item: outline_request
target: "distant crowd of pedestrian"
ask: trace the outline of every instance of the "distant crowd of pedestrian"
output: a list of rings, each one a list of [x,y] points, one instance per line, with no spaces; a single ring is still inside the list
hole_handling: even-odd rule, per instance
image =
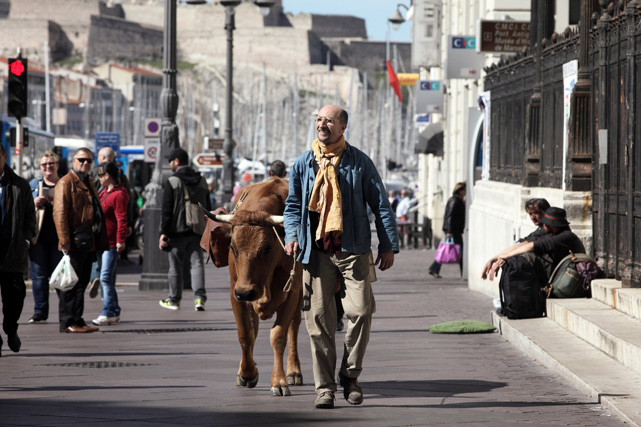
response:
[[[110,325],[120,322],[120,308],[115,287],[118,255],[125,251],[127,238],[132,232],[132,206],[129,186],[125,176],[115,163],[115,154],[111,148],[103,148],[98,152],[99,165],[93,168],[94,158],[91,150],[82,147],[74,153],[71,167],[63,177],[59,176],[60,158],[55,152],[47,151],[38,159],[41,175],[28,183],[14,172],[6,162],[8,157],[4,147],[0,145],[0,231],[2,238],[0,248],[0,283],[4,313],[3,326],[11,351],[18,352],[22,344],[17,333],[18,321],[23,309],[26,290],[24,278],[29,260],[31,273],[34,308],[29,324],[47,323],[49,315],[49,280],[65,253],[78,279],[72,288],[64,292],[57,289],[59,308],[59,331],[66,333],[88,333],[98,331],[97,327],[89,325],[84,319],[84,294],[95,269],[97,278],[93,281],[95,292],[100,287],[104,304],[102,311],[91,323],[98,326]],[[3,342],[0,338],[0,355]]]

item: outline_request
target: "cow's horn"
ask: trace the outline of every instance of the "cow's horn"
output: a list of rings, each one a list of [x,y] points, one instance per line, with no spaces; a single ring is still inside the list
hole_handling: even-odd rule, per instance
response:
[[[201,209],[208,218],[214,221],[221,223],[229,223],[233,215],[218,215],[214,214],[209,211],[199,202],[198,204]]]
[[[229,214],[225,214],[221,215],[220,214],[218,215],[213,215],[214,219],[214,221],[216,221],[220,223],[230,223],[232,218],[233,218],[233,215]]]
[[[278,224],[276,225],[282,224],[284,223],[284,219],[283,215],[272,215],[270,217],[270,221],[274,224]]]

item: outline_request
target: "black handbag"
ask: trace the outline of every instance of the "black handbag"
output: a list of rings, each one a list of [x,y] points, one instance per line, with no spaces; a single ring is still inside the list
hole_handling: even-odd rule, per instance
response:
[[[92,226],[81,226],[76,228],[73,232],[73,238],[74,248],[78,250],[90,250],[93,245],[93,231]]]

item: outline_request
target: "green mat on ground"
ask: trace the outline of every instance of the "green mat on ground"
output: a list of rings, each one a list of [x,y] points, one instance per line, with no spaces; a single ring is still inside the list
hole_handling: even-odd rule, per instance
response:
[[[453,334],[476,333],[485,333],[492,332],[497,328],[494,326],[484,322],[473,320],[457,320],[433,325],[429,327],[429,332],[437,334]]]

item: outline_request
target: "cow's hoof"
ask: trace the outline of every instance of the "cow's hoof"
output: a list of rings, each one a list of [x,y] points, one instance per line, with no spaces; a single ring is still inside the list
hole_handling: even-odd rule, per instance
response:
[[[253,388],[257,385],[259,378],[259,374],[257,374],[255,378],[247,380],[239,375],[237,375],[236,385],[248,388]]]
[[[291,393],[288,386],[272,386],[270,391],[272,396],[291,396]]]
[[[286,376],[286,381],[288,385],[303,385],[303,381],[302,374],[298,373],[291,373]]]

